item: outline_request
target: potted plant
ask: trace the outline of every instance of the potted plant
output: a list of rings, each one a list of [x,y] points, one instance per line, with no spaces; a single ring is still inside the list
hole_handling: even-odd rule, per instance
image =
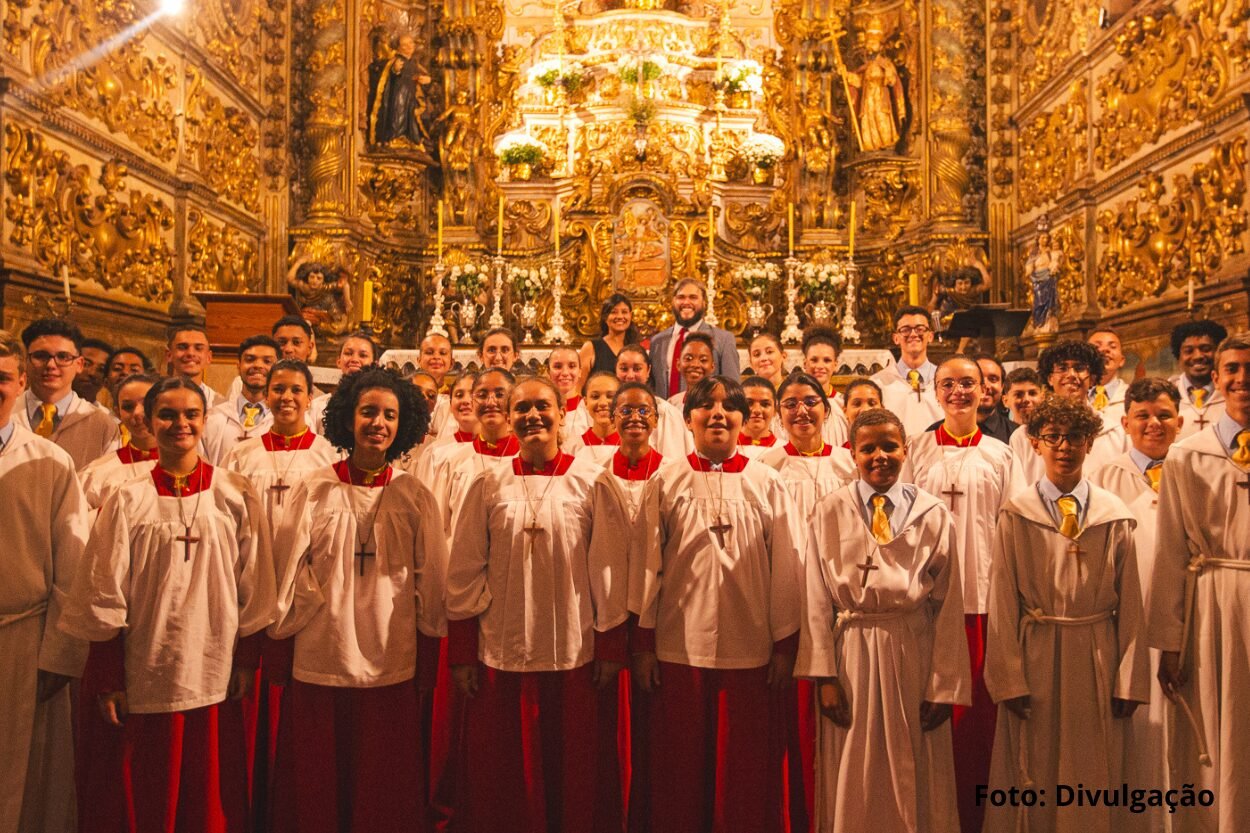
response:
[[[751,167],[753,179],[756,184],[767,184],[772,180],[773,168],[785,153],[785,145],[781,139],[770,134],[754,133],[746,139],[740,149],[740,158]]]
[[[585,68],[578,62],[558,59],[548,59],[535,64],[529,71],[529,81],[543,90],[544,102],[548,105],[555,105],[557,89],[563,89],[567,95],[572,96],[586,86],[588,78]]]
[[[719,69],[715,81],[717,88],[723,90],[726,94],[728,106],[733,109],[750,109],[752,102],[752,96],[763,92],[762,83],[762,67],[757,61],[746,59],[725,62]]]
[[[528,136],[521,134],[510,134],[503,137],[496,145],[496,154],[501,164],[505,166],[514,180],[525,181],[531,179],[534,167],[540,164],[546,156],[547,150],[544,144]]]
[[[664,76],[668,68],[668,62],[661,57],[657,56],[640,60],[623,60],[618,69],[618,75],[623,83],[640,89],[642,96],[649,98],[655,98],[655,82]]]

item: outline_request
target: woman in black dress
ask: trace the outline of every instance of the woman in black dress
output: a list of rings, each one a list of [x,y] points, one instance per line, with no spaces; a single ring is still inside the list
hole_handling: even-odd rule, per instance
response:
[[[641,342],[641,337],[633,322],[632,302],[623,294],[615,293],[603,302],[600,315],[600,336],[583,344],[579,353],[582,371],[582,385],[592,372],[600,371],[615,373],[617,355],[624,345]]]

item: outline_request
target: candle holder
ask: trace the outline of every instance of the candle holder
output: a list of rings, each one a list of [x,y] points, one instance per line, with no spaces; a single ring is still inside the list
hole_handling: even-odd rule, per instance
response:
[[[844,342],[858,342],[860,334],[856,327],[856,318],[855,314],[857,283],[859,268],[849,254],[844,265],[847,282],[840,336]]]
[[[552,289],[553,305],[549,327],[544,335],[545,340],[552,344],[565,344],[571,341],[570,335],[564,325],[564,319],[562,308],[564,259],[557,253],[552,262],[554,276]]]
[[[495,274],[495,280],[492,292],[493,298],[493,309],[488,321],[488,326],[493,329],[504,326],[504,320],[501,307],[503,290],[503,278],[507,260],[500,253],[492,261]]]
[[[710,326],[714,327],[718,326],[719,320],[715,312],[714,306],[716,291],[717,260],[713,254],[709,254],[705,259],[704,264],[707,276],[706,286],[707,300],[704,318]]]
[[[435,281],[434,292],[434,306],[427,330],[427,335],[440,335],[444,337],[448,336],[445,319],[443,314],[444,296],[444,277],[448,268],[440,258],[434,265],[433,269]]]
[[[785,265],[787,277],[785,295],[787,302],[787,309],[784,320],[785,327],[781,334],[782,344],[794,344],[800,342],[802,335],[802,331],[799,326],[799,319],[796,306],[798,292],[796,282],[797,270],[800,264],[799,260],[792,255],[785,260]]]

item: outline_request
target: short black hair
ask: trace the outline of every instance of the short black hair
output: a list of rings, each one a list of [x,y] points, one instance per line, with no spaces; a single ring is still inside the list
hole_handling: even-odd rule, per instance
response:
[[[715,350],[714,343],[710,335],[706,333],[697,331],[688,333],[685,335],[682,347],[683,353],[687,345],[694,343],[698,343],[706,345],[711,353],[715,356]]]
[[[1101,379],[1105,373],[1105,364],[1102,354],[1096,348],[1084,341],[1064,340],[1044,350],[1039,357],[1038,370],[1040,377],[1048,383],[1055,365],[1060,362],[1071,361],[1081,362],[1087,366],[1090,377],[1095,380]]]
[[[416,387],[407,381],[397,372],[388,368],[370,366],[344,376],[326,406],[323,421],[324,435],[334,446],[350,454],[355,446],[354,415],[361,396],[367,390],[384,389],[394,394],[399,404],[399,422],[395,440],[385,453],[388,462],[399,458],[424,439],[429,429],[430,414],[424,397]]]
[[[244,353],[249,350],[256,347],[268,347],[274,350],[276,355],[281,356],[281,347],[272,337],[261,334],[257,334],[245,338],[240,344],[238,350],[240,359]]]
[[[313,329],[310,323],[302,317],[297,315],[287,315],[278,319],[271,327],[271,335],[276,333],[279,328],[290,326],[300,327],[311,340],[314,336]]]
[[[777,401],[777,389],[770,381],[763,377],[756,375],[750,375],[742,379],[741,383],[743,388],[751,387],[765,389],[769,392],[775,405]]]
[[[832,347],[836,353],[841,352],[841,339],[838,333],[831,328],[818,326],[810,328],[804,332],[801,343],[801,352],[806,355],[810,347],[823,344]]]
[[[269,369],[266,380],[266,389],[267,391],[273,379],[274,374],[280,371],[291,371],[303,374],[310,394],[314,385],[311,371],[305,363],[296,359],[278,359]]]
[[[642,391],[656,404],[657,397],[650,386],[642,382],[623,382],[618,388],[612,400],[612,409],[614,413],[619,399],[623,393],[635,390]]]
[[[984,352],[978,352],[971,355],[972,360],[977,362],[986,361],[993,362],[999,369],[1000,373],[1005,379],[1006,373],[1004,365],[995,355]]]
[[[350,339],[362,340],[368,343],[371,351],[372,359],[372,363],[377,363],[379,359],[380,355],[378,344],[374,340],[371,335],[361,330],[357,330],[350,333],[345,336],[339,346],[338,353],[341,354],[343,345]]]
[[[52,336],[65,338],[73,343],[76,351],[81,352],[84,338],[78,326],[72,322],[64,319],[54,318],[45,318],[34,321],[21,332],[21,339],[24,347],[28,352],[33,341],[41,337]]]
[[[1181,396],[1179,390],[1176,385],[1162,377],[1145,377],[1136,380],[1130,384],[1126,391],[1124,399],[1125,410],[1134,403],[1143,403],[1154,402],[1160,395],[1167,395],[1179,407]]]
[[[848,401],[852,390],[859,387],[868,387],[872,389],[876,392],[879,403],[883,397],[881,386],[874,380],[868,377],[861,376],[853,379],[847,384],[843,391],[844,401]]]
[[[166,342],[167,346],[172,345],[176,336],[180,333],[185,332],[196,332],[201,334],[208,338],[207,330],[204,326],[192,323],[183,323],[179,324],[173,324],[168,327],[166,331]]]
[[[1185,321],[1172,329],[1171,336],[1171,350],[1174,358],[1179,359],[1183,342],[1189,338],[1205,336],[1210,338],[1216,347],[1228,337],[1228,330],[1217,322],[1210,320]]]
[[[925,317],[928,321],[930,318],[930,311],[923,307],[915,305],[907,305],[897,309],[893,314],[892,323],[893,328],[897,329],[899,322],[903,317],[911,315],[919,315]]]
[[[155,368],[153,363],[144,351],[140,348],[126,345],[117,348],[111,351],[104,364],[106,373],[116,358],[122,355],[135,355],[139,357],[146,373],[152,373]]]
[[[92,348],[100,350],[107,354],[111,354],[114,348],[111,344],[98,338],[87,337],[82,340],[80,349],[84,350],[88,348]]]
[[[1043,428],[1048,424],[1068,427],[1092,438],[1099,434],[1103,426],[1103,419],[1084,401],[1075,401],[1055,396],[1049,396],[1034,408],[1030,414],[1026,433],[1031,437],[1039,437]]]
[[[175,375],[176,376],[163,377],[150,388],[144,398],[144,404],[145,422],[150,426],[155,413],[155,402],[163,394],[174,390],[183,389],[193,391],[199,398],[203,406],[204,415],[207,416],[208,406],[206,396],[200,385],[183,376]]]
[[[713,375],[697,381],[686,393],[683,408],[683,416],[688,419],[692,411],[697,408],[708,407],[712,400],[712,396],[717,386],[724,389],[724,406],[727,410],[736,411],[742,415],[744,420],[749,418],[750,410],[742,385],[738,381],[727,376]]]
[[[850,427],[848,437],[852,450],[855,446],[855,438],[858,431],[862,428],[881,425],[893,425],[898,429],[902,442],[906,446],[906,430],[900,418],[893,412],[884,408],[870,408],[859,413]]]

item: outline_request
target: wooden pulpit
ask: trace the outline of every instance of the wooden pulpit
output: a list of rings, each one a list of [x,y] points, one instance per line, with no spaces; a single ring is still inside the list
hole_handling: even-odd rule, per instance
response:
[[[205,308],[205,325],[209,342],[215,356],[235,357],[239,344],[247,337],[258,334],[270,334],[273,323],[285,315],[299,315],[299,309],[289,294],[260,294],[217,292],[194,292],[195,296]]]

